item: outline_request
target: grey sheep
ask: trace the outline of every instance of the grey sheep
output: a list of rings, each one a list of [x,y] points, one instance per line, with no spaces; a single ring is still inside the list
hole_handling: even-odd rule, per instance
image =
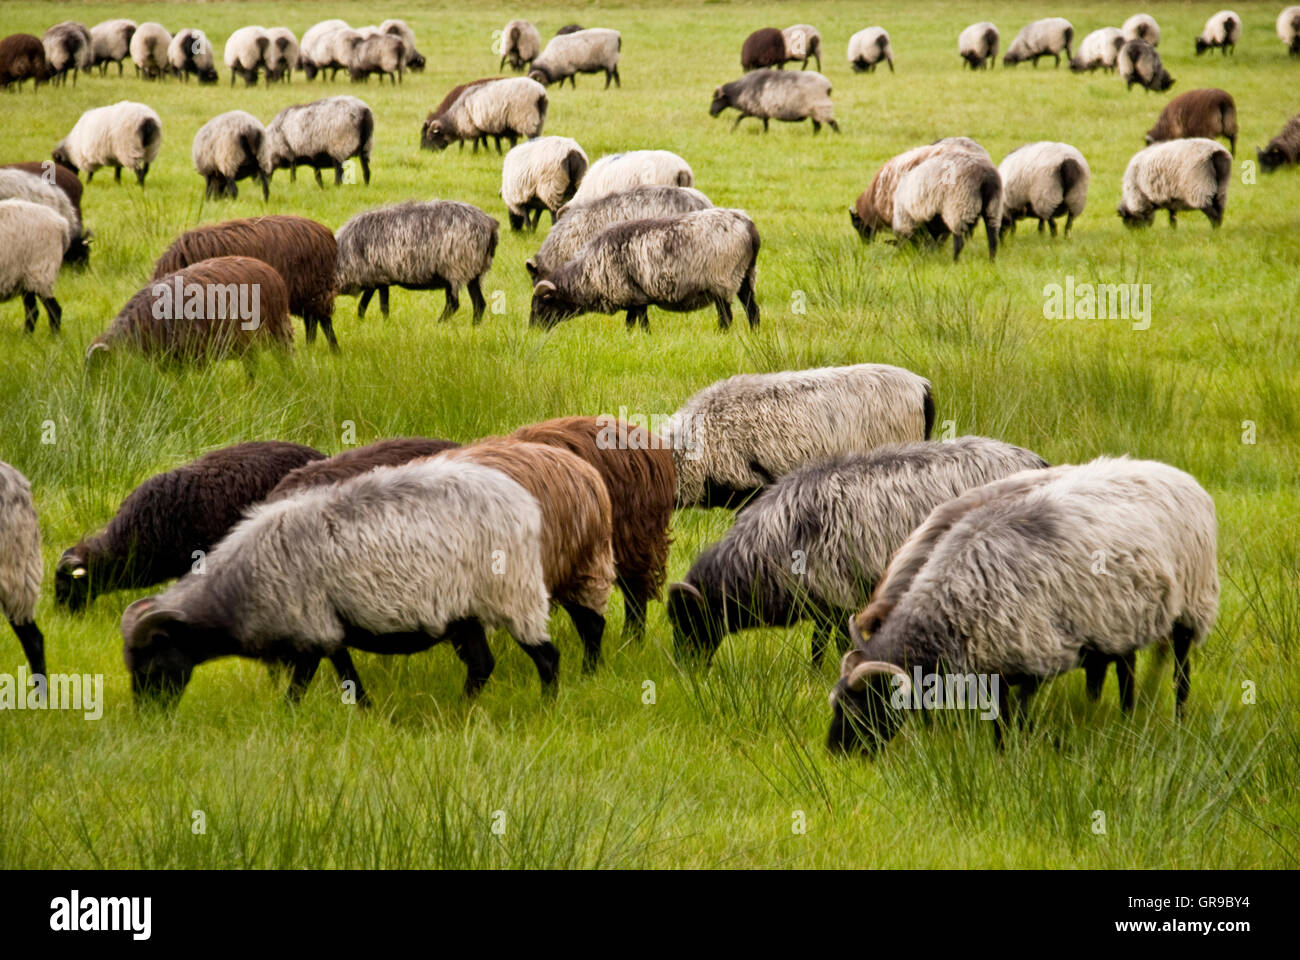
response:
[[[210,42],[201,29],[185,29],[178,32],[171,40],[167,52],[169,68],[172,73],[183,80],[188,80],[191,74],[197,77],[200,83],[209,84],[217,83],[218,78]]]
[[[123,72],[123,61],[129,56],[131,39],[138,25],[130,19],[114,19],[98,23],[90,29],[93,56],[92,65],[97,65],[101,76],[106,75],[109,63],[117,63],[120,77]]]
[[[1126,83],[1126,89],[1130,90],[1135,83],[1147,90],[1160,92],[1168,89],[1176,82],[1164,67],[1159,55],[1151,45],[1141,40],[1129,40],[1120,50],[1116,61],[1119,74]]]
[[[532,64],[527,76],[545,86],[558,82],[562,85],[566,78],[576,89],[576,75],[580,73],[605,73],[605,90],[612,81],[621,88],[621,80],[618,68],[621,46],[621,37],[617,30],[592,28],[555,36]]]
[[[1235,46],[1241,35],[1242,19],[1232,10],[1221,10],[1210,17],[1195,42],[1195,51],[1198,56],[1211,49],[1219,48],[1223,56],[1235,52]]]
[[[312,167],[318,186],[324,187],[320,170],[332,167],[335,173],[335,185],[342,184],[344,177],[344,162],[355,156],[359,160],[365,184],[370,182],[370,156],[373,149],[374,116],[369,106],[357,98],[349,96],[337,96],[283,108],[267,127],[267,152],[272,169],[289,169],[291,180],[296,180],[296,168],[301,164]]]
[[[1066,215],[1064,233],[1068,238],[1074,220],[1084,211],[1090,179],[1090,169],[1081,152],[1069,144],[1045,141],[1026,145],[1010,152],[998,169],[1002,187],[1001,232],[1014,231],[1017,220],[1032,217],[1037,219],[1040,233],[1047,225],[1053,238],[1057,233],[1055,218]]]
[[[426,65],[426,59],[416,48],[414,32],[404,20],[396,19],[389,19],[382,22],[379,26],[380,30],[387,34],[397,36],[403,40],[406,53],[405,58],[405,67],[414,72],[422,72]]]
[[[927,237],[941,242],[947,233],[952,235],[954,244],[953,261],[958,261],[966,237],[982,217],[985,226],[990,259],[996,257],[1002,202],[1002,185],[998,171],[982,147],[967,149],[956,143],[922,162],[902,176],[894,196],[893,230],[900,238]]]
[[[394,85],[402,81],[405,70],[406,52],[404,41],[398,36],[381,33],[366,38],[354,49],[352,57],[348,64],[349,75],[354,82],[368,79],[371,74],[377,74],[382,82],[386,75]]]
[[[445,321],[459,309],[459,288],[467,286],[473,309],[473,323],[479,323],[486,307],[480,281],[491,266],[498,240],[498,222],[476,207],[459,201],[409,201],[364,212],[349,219],[336,234],[338,249],[337,272],[338,293],[345,295],[360,295],[358,316],[362,318],[375,291],[379,291],[381,312],[388,316],[388,287],[397,286],[415,290],[445,290],[446,305],[439,319]]]
[[[1216,142],[1205,138],[1188,138],[1159,143],[1145,148],[1131,158],[1124,174],[1122,185],[1122,197],[1118,212],[1127,227],[1150,226],[1158,209],[1168,210],[1170,227],[1176,226],[1176,212],[1186,210],[1199,210],[1205,213],[1212,226],[1218,228],[1224,216],[1232,163],[1228,150]]]
[[[1016,36],[1003,59],[1003,66],[1012,66],[1030,59],[1036,69],[1039,58],[1052,55],[1058,68],[1060,64],[1062,49],[1068,61],[1072,56],[1071,45],[1073,38],[1073,27],[1066,19],[1057,17],[1034,21],[1022,28]]]
[[[68,264],[83,264],[89,260],[90,232],[84,229],[78,208],[64,191],[41,175],[15,168],[0,168],[0,200],[14,199],[27,201],[45,206],[57,213],[66,221],[66,235],[63,261]]]
[[[127,167],[135,172],[139,185],[143,187],[152,162],[157,156],[161,146],[162,130],[159,115],[145,104],[124,100],[109,106],[94,108],[83,113],[67,136],[55,146],[52,155],[54,161],[76,173],[85,168],[89,184],[98,168],[109,166],[114,167],[114,180],[120,183],[122,167]]]
[[[500,44],[501,52],[500,70],[509,62],[512,69],[517,72],[528,69],[541,52],[541,39],[537,28],[528,20],[516,19],[508,22],[502,32]]]
[[[813,620],[812,665],[819,666],[830,638],[836,632],[841,653],[848,643],[847,618],[866,604],[893,554],[936,507],[970,489],[1024,470],[1046,467],[1046,462],[1028,450],[983,437],[963,437],[947,442],[918,442],[882,446],[869,453],[834,457],[804,466],[778,479],[740,513],[722,541],[703,550],[682,582],[669,585],[667,606],[674,633],[674,649],[680,655],[710,659],[726,634],[754,626],[791,626],[804,619]]]
[[[993,22],[983,21],[971,25],[963,29],[958,38],[959,53],[965,64],[973,70],[986,69],[996,64],[999,42],[999,33]]]
[[[234,198],[238,195],[237,180],[254,177],[260,181],[264,200],[268,198],[272,169],[267,149],[267,133],[260,120],[245,111],[233,110],[209,119],[196,133],[192,148],[192,159],[197,172],[206,180],[205,196],[211,200],[226,196]]]
[[[1279,134],[1272,139],[1264,149],[1257,148],[1257,159],[1264,172],[1271,172],[1282,166],[1300,162],[1300,114],[1296,114],[1288,120]]]
[[[549,210],[554,225],[557,210],[572,198],[588,169],[588,157],[576,140],[564,137],[541,137],[512,148],[503,161],[501,195],[507,207],[511,229],[518,231],[526,226],[536,231],[543,210]]]
[[[169,71],[167,52],[173,36],[161,24],[154,22],[146,22],[139,25],[132,35],[129,44],[130,54],[137,71],[137,75],[150,80],[159,78]]]
[[[709,112],[715,118],[726,108],[735,108],[738,112],[733,131],[746,116],[760,118],[766,133],[771,119],[789,122],[811,121],[814,135],[819,132],[824,122],[838,133],[839,127],[833,116],[833,106],[830,99],[831,83],[822,75],[814,71],[794,72],[760,70],[747,73],[738,79],[715,89]]]
[[[43,304],[51,330],[54,334],[60,331],[62,310],[54,296],[54,285],[68,245],[68,222],[58,212],[45,205],[17,199],[0,200],[0,303],[21,295],[25,316],[25,331],[34,332],[38,317],[37,298]]]
[[[529,78],[491,79],[466,85],[450,104],[428,115],[421,131],[421,148],[441,151],[454,142],[472,141],[476,153],[480,139],[486,146],[487,137],[494,137],[499,154],[503,137],[513,148],[520,138],[533,138],[541,135],[547,114],[548,98],[544,86]]]
[[[46,673],[43,635],[35,621],[35,608],[43,575],[40,529],[29,482],[23,474],[7,463],[0,461],[0,609],[18,638],[33,674],[42,675]]]
[[[90,33],[83,24],[73,21],[65,21],[47,29],[42,36],[47,65],[52,72],[54,83],[65,82],[69,73],[73,76],[74,86],[80,71],[89,71],[94,61],[93,41]]]

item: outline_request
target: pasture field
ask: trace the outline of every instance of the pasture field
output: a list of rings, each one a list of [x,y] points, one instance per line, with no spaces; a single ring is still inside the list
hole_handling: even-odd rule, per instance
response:
[[[350,3],[5,3],[5,32],[37,33],[63,18],[91,24],[119,16],[205,30],[219,48],[239,25],[306,27],[335,15],[357,25],[402,16],[413,26],[429,69],[398,86],[314,82],[231,90],[224,64],[217,87],[115,75],[4,96],[3,162],[44,159],[85,109],[130,98],[161,114],[164,144],[143,191],[102,171],[86,189],[82,211],[94,235],[90,268],[59,276],[64,333],[24,335],[19,302],[0,305],[0,456],[31,478],[40,514],[48,574],[38,612],[52,671],[104,675],[103,718],[57,712],[0,712],[0,865],[7,867],[916,867],[1269,868],[1300,864],[1300,711],[1300,169],[1253,174],[1253,155],[1300,107],[1300,61],[1288,58],[1272,26],[1282,3],[1236,2],[1245,30],[1235,56],[1193,56],[1193,40],[1217,3],[695,3]],[[1169,676],[1124,720],[1111,677],[1101,703],[1087,702],[1081,670],[1050,683],[1038,697],[1034,725],[999,753],[979,720],[911,722],[876,761],[833,759],[823,747],[837,663],[808,667],[809,627],[732,635],[707,675],[676,665],[663,604],[653,604],[644,645],[621,646],[621,599],[612,600],[602,669],[580,676],[577,639],[563,613],[552,620],[562,657],[559,699],[544,701],[531,663],[502,632],[495,675],[472,706],[461,697],[462,665],[445,645],[413,657],[356,656],[376,708],[365,714],[342,704],[327,666],[298,710],[288,710],[260,664],[230,659],[201,666],[174,716],[138,717],[122,662],[118,618],[137,593],[107,595],[79,617],[55,609],[51,574],[60,551],[103,523],[138,482],[222,444],[279,437],[337,453],[351,422],[357,443],[403,434],[469,439],[566,413],[668,415],[693,391],[728,374],[867,361],[898,363],[933,380],[940,430],[1000,436],[1062,464],[1118,453],[1167,461],[1196,475],[1218,504],[1222,601],[1216,629],[1194,656],[1188,719],[1175,726]],[[719,333],[712,310],[681,316],[651,309],[651,333],[626,333],[621,317],[583,316],[544,334],[529,330],[526,260],[542,238],[508,232],[496,153],[419,150],[420,123],[451,85],[496,72],[493,33],[514,15],[533,19],[547,38],[568,21],[622,31],[621,90],[591,76],[551,93],[545,132],[577,137],[591,157],[630,148],[668,148],[686,157],[714,204],[747,209],[763,235],[757,275],[762,327]],[[299,343],[286,364],[264,357],[253,381],[238,362],[179,372],[120,355],[89,377],[80,359],[89,342],[148,277],[157,254],[184,228],[239,215],[302,213],[336,229],[356,211],[411,197],[469,200],[502,221],[501,245],[484,284],[491,312],[472,329],[468,309],[441,325],[442,296],[394,290],[392,317],[355,318],[355,299],[340,297],[335,316],[341,354]],[[1142,9],[1158,18],[1175,93],[1215,85],[1235,96],[1242,127],[1225,224],[1216,232],[1199,213],[1130,233],[1115,214],[1123,168],[1170,95],[1126,90],[1117,76],[1030,67],[964,71],[955,38],[970,21],[993,19],[1006,45],[1029,19],[1062,14],[1082,36]],[[949,252],[860,243],[846,210],[883,160],[949,134],[976,137],[996,159],[1030,140],[1064,140],[1081,148],[1093,170],[1088,207],[1067,242],[1022,227],[990,264],[980,232],[955,266]],[[236,201],[207,202],[189,157],[193,134],[208,117],[238,106],[268,122],[281,107],[339,92],[361,95],[377,115],[372,184],[320,188],[277,172],[268,204],[248,181]],[[819,26],[841,135],[803,125],[743,123],[707,116],[713,87],[739,76],[739,45],[752,29],[798,22]],[[1072,282],[1150,284],[1150,323],[1045,317],[1045,286]],[[674,518],[671,580],[728,527],[727,512],[685,510]],[[851,33],[875,23],[890,30],[898,71],[854,76],[843,54]],[[9,633],[0,638],[0,671],[17,671],[22,653]]]

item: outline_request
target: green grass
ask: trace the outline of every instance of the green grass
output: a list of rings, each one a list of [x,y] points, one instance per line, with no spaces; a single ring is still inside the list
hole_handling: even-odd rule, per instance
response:
[[[1300,814],[1295,788],[1300,560],[1300,336],[1296,232],[1300,171],[1234,180],[1222,230],[1189,213],[1178,228],[1126,233],[1115,214],[1123,168],[1168,96],[1126,91],[1118,78],[1026,66],[975,74],[961,70],[955,36],[970,20],[991,18],[1009,40],[1028,19],[1063,12],[1082,36],[1137,9],[1122,3],[914,5],[670,3],[500,6],[403,2],[385,9],[412,22],[430,67],[400,87],[295,82],[272,90],[188,85],[91,76],[73,87],[5,96],[4,161],[43,159],[85,109],[129,97],[151,103],[163,118],[164,146],[144,192],[101,173],[85,192],[84,215],[96,235],[90,269],[59,276],[65,333],[24,336],[18,302],[0,306],[0,454],[33,480],[50,570],[62,549],[104,522],[134,484],[216,446],[263,437],[301,441],[335,453],[351,420],[359,442],[406,433],[465,440],[568,413],[668,413],[697,388],[732,373],[864,361],[898,362],[933,379],[941,422],[1029,446],[1056,463],[1120,453],[1169,461],[1196,474],[1218,503],[1223,594],[1219,624],[1195,660],[1189,718],[1175,727],[1168,678],[1130,722],[1119,716],[1113,679],[1101,704],[1087,703],[1079,671],[1045,688],[1034,727],[999,754],[982,722],[911,723],[877,762],[835,761],[822,749],[833,670],[806,667],[809,628],[731,636],[708,676],[685,674],[673,663],[663,605],[652,605],[646,644],[621,647],[621,604],[613,600],[603,669],[579,676],[577,641],[563,614],[553,624],[564,658],[558,701],[543,702],[531,664],[503,634],[493,640],[499,667],[476,704],[461,699],[462,667],[448,648],[406,658],[356,657],[378,707],[366,716],[340,704],[327,667],[298,711],[286,710],[260,664],[231,660],[202,666],[174,716],[137,717],[120,657],[119,614],[136,595],[105,596],[82,618],[55,610],[49,581],[38,611],[52,670],[104,674],[107,709],[96,723],[68,713],[0,713],[0,864],[10,867],[671,866],[1296,867]],[[504,221],[497,155],[418,151],[421,119],[452,84],[494,72],[491,32],[519,13],[532,16],[547,36],[570,19],[623,32],[623,89],[603,92],[594,77],[552,94],[546,132],[576,136],[590,154],[659,146],[681,153],[715,203],[748,209],[764,237],[758,272],[762,329],[717,333],[713,313],[651,314],[651,335],[625,333],[620,318],[583,316],[544,336],[526,329],[529,289],[522,263],[541,240],[505,230],[485,292],[501,291],[506,309],[472,330],[467,312],[440,326],[441,295],[394,291],[392,316],[357,322],[352,298],[338,302],[339,356],[300,343],[289,365],[264,360],[253,382],[237,362],[181,373],[120,356],[94,379],[82,373],[81,352],[144,280],[169,238],[193,224],[266,212],[303,213],[336,228],[358,210],[412,196],[467,199]],[[974,243],[955,267],[947,254],[859,243],[845,210],[888,156],[947,134],[977,137],[997,160],[1023,142],[1054,138],[1078,145],[1093,169],[1089,206],[1068,243],[1022,228],[991,265]],[[283,106],[335,92],[360,93],[377,113],[373,185],[324,189],[277,174],[269,204],[248,184],[236,202],[206,204],[188,151],[202,121],[237,106],[268,120]],[[1272,31],[1278,4],[1237,3],[1247,26],[1235,57],[1193,57],[1191,42],[1217,4],[1152,4],[1176,91],[1220,85],[1235,95],[1242,123],[1238,168],[1297,110],[1297,70]],[[820,26],[842,136],[776,123],[769,135],[707,116],[712,87],[738,76],[739,45],[750,29],[807,20]],[[299,32],[326,15],[371,23],[373,5],[37,3],[5,4],[6,30],[39,32],[60,18],[94,23],[118,15],[202,28],[219,44],[240,24],[285,24]],[[1153,323],[1044,319],[1043,287],[1074,280],[1152,284]],[[899,72],[855,77],[843,58],[849,34],[874,22],[890,29]],[[676,579],[729,522],[727,513],[687,511],[675,517],[670,574]],[[21,662],[16,641],[0,636],[5,671]],[[206,834],[192,833],[193,811],[205,812]]]

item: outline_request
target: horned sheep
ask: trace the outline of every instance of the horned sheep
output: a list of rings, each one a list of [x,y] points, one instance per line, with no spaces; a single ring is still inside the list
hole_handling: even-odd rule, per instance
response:
[[[1066,215],[1064,233],[1068,238],[1074,221],[1084,211],[1090,179],[1090,170],[1085,158],[1078,149],[1068,144],[1055,142],[1040,142],[1024,146],[1009,153],[998,168],[1002,186],[1002,231],[1014,230],[1017,220],[1029,217],[1037,218],[1039,232],[1048,225],[1052,238],[1056,236],[1056,217]]]
[[[1225,212],[1228,187],[1231,177],[1231,157],[1227,149],[1213,140],[1202,138],[1189,138],[1154,144],[1140,151],[1130,159],[1123,178],[1122,197],[1118,212],[1125,224],[1130,227],[1151,225],[1157,209],[1168,210],[1170,227],[1176,226],[1176,212],[1186,210],[1199,210],[1205,213],[1214,228],[1220,225]]]
[[[814,71],[798,72],[757,71],[745,74],[739,79],[715,88],[709,112],[715,118],[725,109],[735,108],[738,112],[733,131],[745,117],[754,117],[762,120],[764,132],[768,131],[771,118],[788,123],[810,120],[814,134],[819,132],[824,122],[838,133],[839,127],[833,116],[833,105],[830,99],[831,82],[821,74]]]
[[[33,674],[43,676],[46,672],[43,635],[35,621],[35,608],[43,575],[40,529],[30,484],[25,476],[9,464],[0,461],[0,612],[5,616],[18,639]]]
[[[124,100],[112,105],[92,109],[83,113],[67,136],[52,151],[53,160],[76,174],[85,168],[88,184],[100,167],[113,166],[115,182],[120,182],[122,168],[127,167],[135,172],[139,185],[143,187],[152,162],[157,156],[161,146],[162,129],[159,115],[145,104]]]

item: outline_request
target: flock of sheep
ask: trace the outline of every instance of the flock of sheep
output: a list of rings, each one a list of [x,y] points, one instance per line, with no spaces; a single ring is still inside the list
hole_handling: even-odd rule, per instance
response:
[[[139,485],[105,528],[64,551],[55,574],[55,601],[76,612],[104,593],[177,581],[159,595],[134,602],[121,618],[125,660],[137,698],[175,701],[199,663],[232,654],[289,665],[291,699],[301,696],[323,658],[367,701],[348,650],[411,654],[448,640],[466,666],[465,693],[476,694],[494,669],[486,631],[504,626],[534,662],[544,689],[554,691],[560,656],[547,626],[554,603],[572,618],[588,671],[597,668],[611,589],[623,592],[625,637],[642,638],[648,604],[663,592],[673,510],[686,507],[738,509],[734,525],[665,594],[677,655],[707,662],[729,632],[812,621],[815,664],[832,640],[844,652],[828,743],[833,749],[876,749],[901,722],[890,695],[910,691],[914,668],[1001,676],[1000,738],[1012,685],[1024,701],[1044,679],[1083,666],[1093,696],[1114,662],[1125,710],[1133,709],[1135,651],[1154,644],[1173,650],[1179,714],[1189,688],[1188,653],[1211,629],[1218,602],[1215,504],[1191,476],[1164,464],[1121,458],[1053,468],[1035,453],[988,437],[930,440],[935,410],[929,381],[897,366],[863,365],[731,377],[691,396],[659,433],[604,417],[565,417],[466,444],[422,437],[384,440],[330,457],[296,444],[257,441],[215,451]],[[508,142],[501,191],[512,230],[536,229],[545,210],[553,226],[526,266],[535,284],[530,323],[547,327],[582,312],[625,313],[628,326],[648,326],[647,306],[686,311],[712,306],[726,329],[737,299],[755,326],[758,230],[744,211],[714,208],[682,157],[657,149],[590,159],[574,138],[543,135],[549,87],[587,72],[619,85],[620,34],[570,24],[544,46],[533,24],[515,19],[501,32],[501,61],[526,77],[489,77],[454,87],[422,124],[422,147]],[[391,286],[446,292],[445,320],[466,288],[478,323],[486,306],[480,283],[497,250],[498,221],[472,204],[440,200],[404,202],[356,214],[336,232],[298,215],[231,220],[186,231],[159,257],[152,277],[87,352],[88,361],[120,344],[183,361],[292,341],[291,314],[334,346],[334,298],[354,294],[363,315],[376,292],[386,314]],[[952,136],[889,159],[849,211],[858,233],[954,239],[954,259],[981,218],[993,257],[1000,234],[1025,217],[1068,234],[1085,205],[1091,172],[1083,153],[1066,143],[1030,143],[996,164],[975,140]],[[133,169],[142,188],[162,139],[162,120],[146,105],[127,101],[87,111],[53,151],[53,172],[37,161],[0,168],[0,298],[22,295],[30,332],[39,298],[57,331],[61,312],[52,288],[61,264],[87,258],[78,171]],[[367,183],[376,117],[358,97],[337,95],[284,109],[266,126],[244,110],[213,117],[196,134],[192,158],[210,197],[235,196],[239,179],[257,178],[266,197],[274,170],[334,169],[336,184],[355,157]],[[1127,224],[1151,223],[1155,211],[1203,210],[1216,227],[1223,218],[1231,156],[1239,130],[1232,96],[1211,88],[1171,100],[1126,170],[1119,213]],[[0,40],[0,83],[59,80],[130,57],[142,77],[218,78],[204,33],[121,20]],[[356,29],[331,19],[296,37],[285,28],[242,27],[227,40],[223,59],[233,79],[379,75],[395,82],[425,63],[403,21]],[[821,35],[811,25],[757,31],[742,44],[743,77],[715,89],[710,112],[837,127],[825,76],[783,65],[821,63]],[[1064,52],[1074,70],[1110,69],[1149,89],[1168,89],[1155,21],[1144,15],[1088,36],[1073,55],[1073,27],[1059,17],[1026,25],[1002,58],[1006,66]],[[0,602],[36,674],[47,668],[34,610],[42,579],[39,528],[28,481],[0,463]],[[156,291],[239,287],[260,289],[260,324],[248,330],[223,309],[159,316]],[[888,33],[874,26],[852,36],[847,57],[857,72],[896,64]],[[991,22],[961,31],[959,54],[975,70],[995,62],[1000,34]],[[1232,52],[1241,20],[1226,10],[1211,18],[1195,46]],[[1300,159],[1300,115],[1259,156],[1267,170]],[[1300,6],[1278,17],[1281,39],[1300,55]]]

